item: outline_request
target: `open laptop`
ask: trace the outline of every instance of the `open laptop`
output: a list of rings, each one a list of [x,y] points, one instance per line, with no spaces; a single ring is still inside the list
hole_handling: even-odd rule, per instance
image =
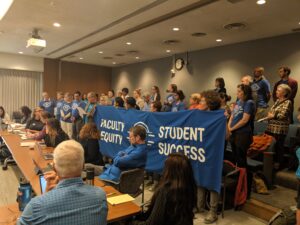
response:
[[[45,153],[44,154],[43,149],[40,143],[36,142],[38,143],[36,145],[39,152],[42,157],[46,160],[52,160],[53,158],[53,153]]]
[[[47,183],[43,175],[39,175],[39,179],[41,191],[42,194],[46,192],[46,187]]]

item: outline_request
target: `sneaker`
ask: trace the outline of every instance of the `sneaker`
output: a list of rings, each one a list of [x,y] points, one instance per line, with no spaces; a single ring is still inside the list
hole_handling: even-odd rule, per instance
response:
[[[207,215],[205,219],[204,218],[204,223],[206,224],[210,224],[215,222],[216,220],[217,222],[218,217],[216,212],[211,210],[210,210]]]

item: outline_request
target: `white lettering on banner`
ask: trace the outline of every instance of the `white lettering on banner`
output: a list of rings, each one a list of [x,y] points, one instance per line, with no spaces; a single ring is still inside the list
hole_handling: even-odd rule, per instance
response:
[[[110,133],[105,131],[101,131],[101,140],[106,142],[109,143],[113,143],[121,145],[122,143],[123,136],[118,134]]]
[[[160,142],[158,144],[159,150],[159,154],[167,156],[172,153],[174,153],[183,152],[186,156],[192,160],[201,162],[201,163],[205,162],[206,158],[205,157],[205,150],[202,148],[198,148],[194,146],[184,145],[177,145],[168,143],[164,143]]]
[[[162,126],[159,128],[159,132],[158,136],[161,138],[163,138],[168,139],[166,138],[181,140],[190,140],[203,142],[203,133],[205,130],[205,128],[193,127],[166,127]]]
[[[103,128],[119,131],[123,132],[124,130],[125,125],[124,123],[120,121],[116,121],[112,120],[101,119],[100,128],[100,129]]]

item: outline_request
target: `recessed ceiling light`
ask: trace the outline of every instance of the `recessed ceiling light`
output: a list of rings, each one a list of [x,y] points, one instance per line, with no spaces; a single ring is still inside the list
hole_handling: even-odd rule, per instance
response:
[[[137,57],[134,58],[139,59],[141,58],[137,56]]]
[[[259,0],[256,2],[258,5],[262,5],[266,3],[266,0]]]
[[[78,58],[81,60],[84,58],[82,57]]]
[[[133,43],[129,42],[126,42],[127,45],[131,45]]]
[[[56,22],[52,24],[54,25],[52,26],[57,27],[61,27],[61,24]]]
[[[171,29],[174,31],[178,31],[181,30],[177,27],[175,27]]]
[[[298,24],[300,25],[300,21]],[[3,31],[2,32],[3,34]]]
[[[111,63],[115,65],[116,63],[117,62],[113,62]]]
[[[216,42],[222,42],[222,39],[216,39]]]
[[[97,53],[102,54],[103,54],[103,51],[100,51]]]
[[[167,53],[170,53],[172,51],[170,50],[166,50]]]
[[[23,54],[23,52],[21,51],[17,52],[20,54]]]

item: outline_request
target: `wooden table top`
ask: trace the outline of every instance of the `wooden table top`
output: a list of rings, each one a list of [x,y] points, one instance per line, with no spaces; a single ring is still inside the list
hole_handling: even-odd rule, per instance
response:
[[[34,171],[35,166],[32,159],[34,159],[41,168],[47,167],[45,166],[53,160],[45,160],[37,149],[38,148],[31,149],[28,147],[21,147],[20,144],[22,140],[18,135],[5,132],[1,131],[0,134],[11,153],[18,166],[27,180],[30,182],[33,189],[37,195],[41,195],[39,177]],[[116,221],[138,214],[141,210],[141,208],[133,202],[129,202],[116,205],[110,205],[108,202],[108,214],[107,221],[110,222]],[[0,224],[15,224],[17,218],[20,214],[17,203],[1,207],[0,208]],[[94,185],[102,188],[107,194],[112,193],[116,193],[115,195],[122,194],[114,188],[110,186],[105,186],[105,183],[96,176],[94,180]],[[53,151],[53,148],[47,148],[42,151]]]

